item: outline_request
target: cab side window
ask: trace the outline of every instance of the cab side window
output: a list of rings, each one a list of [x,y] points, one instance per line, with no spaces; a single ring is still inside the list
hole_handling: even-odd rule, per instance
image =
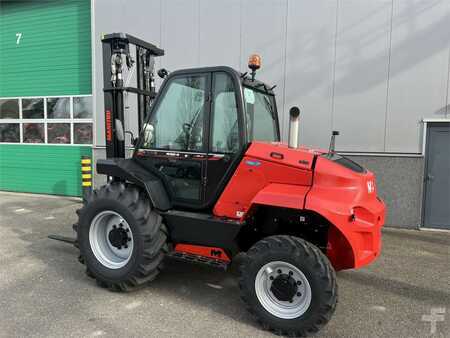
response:
[[[211,143],[210,148],[212,153],[234,153],[238,151],[240,145],[239,140],[238,118],[237,105],[235,94],[234,85],[231,76],[223,72],[215,72],[213,78],[213,98],[211,114],[212,114],[211,123]]]

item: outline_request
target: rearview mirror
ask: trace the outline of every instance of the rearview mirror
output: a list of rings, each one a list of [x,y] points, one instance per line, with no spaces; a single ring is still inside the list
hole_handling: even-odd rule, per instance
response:
[[[145,122],[143,130],[144,141],[143,143],[144,147],[149,147],[153,139],[153,135],[154,129],[153,125],[150,124]]]
[[[122,123],[119,119],[116,119],[115,122],[116,136],[118,141],[124,141],[125,137],[124,129]]]

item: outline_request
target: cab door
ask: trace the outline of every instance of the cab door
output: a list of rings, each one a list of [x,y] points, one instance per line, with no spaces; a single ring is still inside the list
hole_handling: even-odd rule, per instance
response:
[[[243,156],[244,149],[243,142],[244,136],[242,116],[239,112],[242,108],[239,91],[239,85],[236,80],[228,72],[222,71],[217,71],[212,73],[211,91],[211,106],[209,122],[209,136],[208,153],[206,166],[207,170],[206,176],[205,199],[205,205],[211,206],[218,198],[225,187]]]
[[[163,86],[161,94],[152,110],[148,122],[144,128],[148,129],[135,154],[135,159],[142,165],[162,178],[171,199],[172,204],[176,207],[199,208],[203,205],[205,197],[205,185],[208,139],[207,126],[210,107],[210,87],[211,77],[210,73],[193,72],[195,73],[171,75]]]

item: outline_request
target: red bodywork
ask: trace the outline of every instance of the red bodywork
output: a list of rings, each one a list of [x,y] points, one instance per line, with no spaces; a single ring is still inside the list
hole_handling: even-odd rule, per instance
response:
[[[311,211],[321,215],[329,221],[331,225],[329,229],[327,255],[336,270],[361,267],[370,263],[381,253],[381,228],[384,223],[385,206],[382,200],[377,197],[374,174],[370,172],[359,173],[321,156],[323,151],[304,148],[292,149],[281,143],[273,143],[253,142],[247,151],[233,176],[215,206],[213,211],[216,216],[244,220],[252,208],[263,205]]]
[[[174,251],[184,253],[192,254],[217,260],[227,262],[227,263],[231,261],[230,259],[223,249],[215,247],[201,246],[197,245],[183,244],[176,244]]]

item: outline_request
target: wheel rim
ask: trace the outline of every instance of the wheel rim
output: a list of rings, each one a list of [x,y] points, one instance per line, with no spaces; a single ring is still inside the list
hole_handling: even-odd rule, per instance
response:
[[[129,261],[132,255],[134,244],[132,231],[125,219],[119,214],[113,211],[108,210],[97,214],[91,223],[89,234],[89,240],[91,249],[94,255],[101,264],[106,267],[112,269],[118,269],[126,265]]]
[[[270,313],[278,318],[287,319],[293,319],[302,316],[308,309],[310,305],[312,294],[310,285],[306,277],[301,270],[289,263],[281,261],[275,261],[266,264],[258,271],[255,281],[255,289],[257,297],[262,306]]]

